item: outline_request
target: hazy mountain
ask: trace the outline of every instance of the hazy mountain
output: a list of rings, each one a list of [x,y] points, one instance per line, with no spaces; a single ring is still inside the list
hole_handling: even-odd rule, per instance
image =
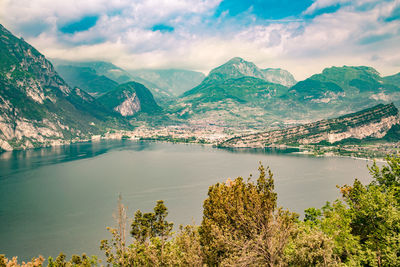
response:
[[[161,109],[156,103],[151,92],[144,86],[142,84],[134,82],[129,82],[120,85],[113,90],[105,94],[98,98],[101,103],[108,108],[120,114],[125,117],[132,116],[139,112],[144,112],[150,114],[154,113],[158,113]]]
[[[148,88],[152,93],[156,101],[161,104],[165,104],[169,102],[174,98],[172,93],[166,89],[154,83],[144,79],[140,77],[136,77],[127,71],[108,62],[99,61],[83,62],[67,61],[56,59],[51,60],[55,63],[56,69],[60,66],[70,66],[88,68],[95,71],[96,75],[100,76],[104,76],[118,83],[118,84],[125,83],[130,81],[134,81],[142,84]],[[102,89],[102,92],[107,92],[109,87]],[[85,86],[87,87],[91,84],[87,84]]]
[[[383,139],[387,136],[391,135],[393,131],[397,131],[399,124],[399,115],[398,110],[393,104],[383,105],[381,104],[376,106],[354,113],[332,119],[324,120],[284,129],[257,133],[233,138],[223,142],[219,145],[222,147],[264,147],[273,144],[307,144],[334,143],[346,141],[369,139],[376,140]],[[397,133],[397,141],[400,136]]]
[[[57,71],[68,84],[73,87],[78,87],[93,95],[94,96],[98,96],[114,89],[118,84],[118,83],[111,79],[103,75],[98,75],[96,71],[89,67],[82,67],[67,65],[59,65],[55,67]]]
[[[92,97],[82,90],[78,89],[71,89],[57,73],[50,62],[39,52],[23,40],[16,37],[0,25],[0,117],[0,148],[7,150],[14,148],[22,148],[33,147],[65,140],[85,137],[96,133],[100,133],[107,127],[117,128],[123,126],[126,122],[123,118],[112,114]]]
[[[139,77],[143,79],[151,82],[157,85],[161,88],[166,88],[172,95],[178,96],[190,89],[200,84],[205,77],[204,73],[194,71],[179,69],[168,69],[154,70],[145,69],[141,70],[133,70],[129,72],[135,77]]]

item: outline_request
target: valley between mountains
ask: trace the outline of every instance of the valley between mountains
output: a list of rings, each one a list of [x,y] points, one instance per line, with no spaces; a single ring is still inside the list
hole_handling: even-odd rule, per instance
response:
[[[239,57],[235,57],[223,64],[212,69],[207,76],[200,72],[180,69],[145,69],[125,70],[109,62],[76,62],[47,58],[29,44],[0,25],[0,150],[7,151],[65,144],[81,141],[96,140],[104,138],[120,138],[213,144],[222,148],[257,148],[291,146],[301,148],[303,152],[317,155],[332,154],[367,157],[380,157],[385,154],[395,153],[400,140],[400,125],[398,108],[400,104],[400,73],[384,77],[372,67],[354,66],[330,67],[302,81],[296,81],[293,75],[286,70],[277,68],[262,68]]]

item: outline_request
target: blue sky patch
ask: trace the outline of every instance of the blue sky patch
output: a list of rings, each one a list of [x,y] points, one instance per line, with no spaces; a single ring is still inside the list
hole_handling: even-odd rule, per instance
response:
[[[384,19],[385,22],[391,22],[396,20],[400,20],[400,5],[396,7],[395,7],[392,12],[390,16]]]
[[[153,31],[168,32],[172,32],[174,31],[174,27],[168,25],[162,24],[156,24],[158,25],[154,25],[151,29]]]
[[[96,25],[97,21],[100,18],[97,16],[88,16],[84,17],[78,21],[68,23],[61,27],[60,30],[61,32],[69,34],[73,34],[77,32],[85,31],[91,28]]]
[[[306,15],[306,18],[313,18],[319,16],[323,14],[329,13],[333,13],[339,10],[339,9],[344,6],[340,4],[335,4],[337,5],[334,5],[322,8],[315,11],[310,15]]]
[[[216,11],[216,16],[220,16],[224,12],[228,11],[229,16],[235,16],[250,10],[257,18],[262,19],[269,19],[276,20],[294,16],[298,16],[310,6],[314,2],[311,0],[295,0],[297,1],[289,0],[253,0],[249,1],[237,0],[223,0],[220,4]]]
[[[389,33],[387,33],[383,34],[372,35],[362,38],[359,42],[359,44],[364,45],[372,44],[373,43],[380,42],[387,39],[391,38],[393,35]]]

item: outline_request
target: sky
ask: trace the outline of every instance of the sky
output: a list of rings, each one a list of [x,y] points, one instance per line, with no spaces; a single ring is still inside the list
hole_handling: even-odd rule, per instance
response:
[[[283,68],[291,72],[300,81],[331,66],[356,65],[365,65],[374,67],[383,75],[390,75],[400,72],[400,0],[0,0],[0,23],[18,36],[22,37],[47,57],[78,61],[99,60],[108,61],[126,69],[136,69],[149,68],[155,69],[180,68],[202,71],[206,74],[213,68],[237,56],[253,62],[262,68]]]

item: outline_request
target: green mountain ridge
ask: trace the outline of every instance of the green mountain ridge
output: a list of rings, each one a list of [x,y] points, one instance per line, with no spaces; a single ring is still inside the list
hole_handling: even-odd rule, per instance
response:
[[[315,120],[349,113],[382,103],[388,104],[392,102],[396,105],[400,105],[400,88],[392,83],[387,82],[387,79],[381,77],[377,71],[371,67],[361,66],[344,66],[342,67],[332,67],[324,69],[321,74],[316,74],[304,80],[289,88],[288,93],[275,100],[275,104],[271,106],[271,112],[275,113],[279,112],[283,118],[295,120]]]

